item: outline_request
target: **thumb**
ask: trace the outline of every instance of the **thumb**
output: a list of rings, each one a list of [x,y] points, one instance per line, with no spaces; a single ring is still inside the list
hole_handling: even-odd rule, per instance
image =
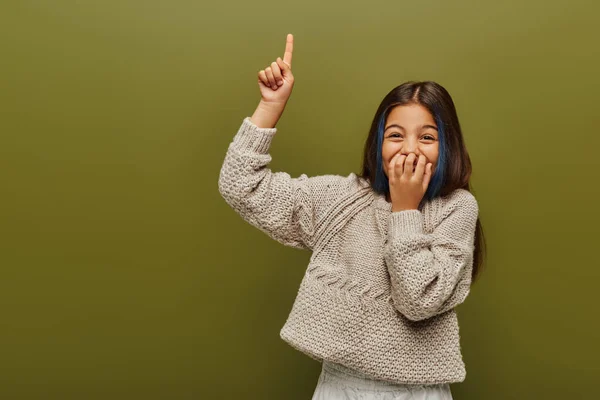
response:
[[[277,57],[276,61],[279,66],[283,72],[283,73],[287,75],[291,73],[291,67],[284,61],[279,57]]]

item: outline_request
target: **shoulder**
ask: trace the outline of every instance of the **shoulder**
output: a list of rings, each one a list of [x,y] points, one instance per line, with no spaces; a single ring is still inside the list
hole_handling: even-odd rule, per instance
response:
[[[363,188],[369,186],[368,182],[353,172],[346,175],[330,174],[318,175],[310,177],[304,174],[295,179],[299,189],[319,204],[314,205],[326,208],[335,203],[342,197],[352,196],[352,194],[357,193]]]
[[[320,192],[319,194],[336,197],[340,195],[349,194],[356,192],[369,185],[366,181],[352,172],[347,175],[327,174],[312,176],[310,177],[305,174],[301,174],[298,178],[294,179],[299,185],[304,187],[313,193]]]
[[[443,212],[445,217],[452,213],[460,213],[477,217],[479,210],[478,202],[475,196],[469,191],[463,188],[459,188],[440,198],[442,205]]]
[[[325,190],[338,193],[341,192],[350,194],[349,193],[355,192],[368,185],[366,181],[353,172],[346,175],[326,174],[309,177],[305,174],[301,175],[300,179],[307,181],[314,189],[318,188],[321,190]]]
[[[458,188],[444,197],[446,202],[453,203],[478,203],[473,193],[468,190],[462,188]]]

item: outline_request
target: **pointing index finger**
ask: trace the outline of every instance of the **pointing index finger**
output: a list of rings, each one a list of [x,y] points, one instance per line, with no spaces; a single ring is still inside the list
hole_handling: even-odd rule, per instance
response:
[[[286,40],[286,46],[283,61],[291,68],[292,61],[293,43],[293,36],[292,34],[288,34]]]

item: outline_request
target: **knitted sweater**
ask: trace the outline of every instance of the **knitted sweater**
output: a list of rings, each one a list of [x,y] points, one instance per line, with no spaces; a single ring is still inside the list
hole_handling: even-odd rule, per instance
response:
[[[391,212],[392,206],[383,195],[372,190],[368,182],[351,172],[348,176],[328,175],[309,177],[304,173],[294,179],[284,172],[272,172],[267,166],[271,160],[268,149],[278,128],[258,128],[247,116],[229,146],[219,176],[219,192],[228,204],[246,221],[282,244],[296,248],[310,250],[312,254],[288,318],[280,332],[280,337],[294,348],[319,361],[327,360],[343,365],[372,378],[402,384],[433,384],[465,381],[466,372],[461,353],[458,321],[454,308],[465,300],[470,290],[476,221],[478,216],[478,203],[468,190],[458,189],[446,196],[427,201],[419,209]]]

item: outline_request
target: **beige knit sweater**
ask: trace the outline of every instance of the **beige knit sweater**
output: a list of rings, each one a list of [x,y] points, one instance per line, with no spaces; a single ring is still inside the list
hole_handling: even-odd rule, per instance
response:
[[[326,175],[310,177],[304,174],[294,178],[284,172],[272,172],[267,166],[271,160],[268,150],[278,128],[259,128],[246,116],[228,148],[219,176],[219,191],[227,203],[246,221],[284,245],[312,251],[312,255],[289,316],[280,333],[281,338],[294,348],[319,361],[325,360],[341,364],[372,378],[402,384],[433,384],[465,381],[466,372],[461,353],[458,321],[454,308],[465,300],[470,290],[476,220],[478,216],[478,203],[468,190],[458,189],[449,195],[425,203],[421,209],[394,212],[384,196],[373,191],[367,182],[352,172],[348,176]]]

